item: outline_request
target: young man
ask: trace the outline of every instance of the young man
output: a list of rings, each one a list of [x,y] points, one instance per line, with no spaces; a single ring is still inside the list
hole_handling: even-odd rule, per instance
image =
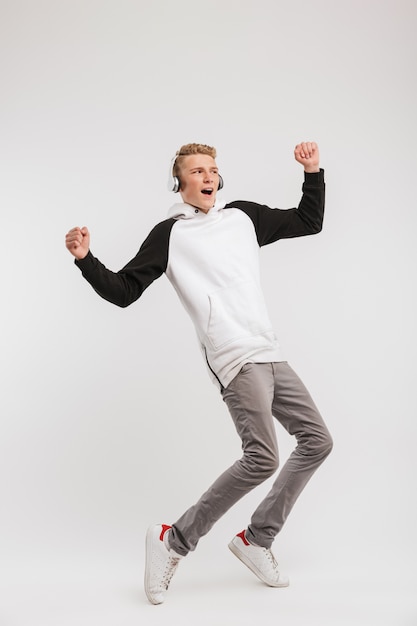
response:
[[[324,172],[319,167],[319,152],[316,143],[305,142],[295,146],[295,159],[304,166],[305,174],[302,197],[298,208],[282,210],[244,201],[216,202],[217,191],[224,185],[215,161],[216,149],[200,144],[187,144],[178,151],[172,167],[171,190],[180,192],[183,201],[170,208],[167,219],[156,225],[144,242],[135,258],[117,273],[108,270],[89,251],[90,237],[87,228],[74,228],[66,235],[66,245],[84,276],[100,296],[123,308],[137,300],[146,288],[164,272],[169,278],[194,324],[209,374],[220,390],[242,442],[243,456],[221,475],[201,498],[172,525],[157,525],[148,530],[146,544],[145,591],[152,604],[162,603],[171,579],[181,558],[196,547],[199,540],[227,510],[243,496],[272,475],[278,467],[278,452],[273,416],[297,439],[297,446],[281,470],[270,491],[255,511],[247,528],[235,536],[229,544],[230,550],[266,584],[275,587],[288,586],[288,578],[279,571],[271,546],[307,481],[331,451],[332,439],[307,390],[282,356],[268,316],[260,286],[259,269],[259,247],[281,239],[317,233],[321,230],[324,210]]]

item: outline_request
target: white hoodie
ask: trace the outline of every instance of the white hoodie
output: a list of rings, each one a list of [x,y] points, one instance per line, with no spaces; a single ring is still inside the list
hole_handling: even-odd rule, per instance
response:
[[[266,308],[260,284],[259,261],[259,247],[253,222],[240,208],[225,208],[225,202],[218,202],[207,214],[189,205],[182,203],[176,204],[169,210],[168,217],[175,218],[177,222],[171,232],[169,248],[169,258],[166,274],[176,290],[182,303],[193,321],[202,350],[212,375],[226,388],[245,362],[261,362],[282,361],[282,356]]]

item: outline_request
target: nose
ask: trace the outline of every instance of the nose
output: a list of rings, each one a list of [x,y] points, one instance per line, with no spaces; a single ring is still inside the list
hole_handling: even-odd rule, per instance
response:
[[[213,178],[213,174],[212,173],[208,171],[209,172],[205,172],[204,177],[204,182],[212,182]]]

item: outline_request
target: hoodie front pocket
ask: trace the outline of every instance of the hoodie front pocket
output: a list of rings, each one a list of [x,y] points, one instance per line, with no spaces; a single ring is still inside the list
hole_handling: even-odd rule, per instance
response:
[[[271,331],[271,325],[260,288],[254,281],[245,281],[232,286],[220,289],[208,295],[210,307],[210,311],[207,332],[207,337],[214,349],[218,350],[229,343],[245,338]]]

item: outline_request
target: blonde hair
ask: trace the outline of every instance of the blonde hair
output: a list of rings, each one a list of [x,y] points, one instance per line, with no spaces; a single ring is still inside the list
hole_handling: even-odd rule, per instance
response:
[[[180,172],[180,167],[184,157],[195,154],[203,154],[208,155],[215,159],[217,153],[215,148],[204,144],[192,143],[183,145],[176,153],[176,158],[173,167],[173,175],[178,176]]]

